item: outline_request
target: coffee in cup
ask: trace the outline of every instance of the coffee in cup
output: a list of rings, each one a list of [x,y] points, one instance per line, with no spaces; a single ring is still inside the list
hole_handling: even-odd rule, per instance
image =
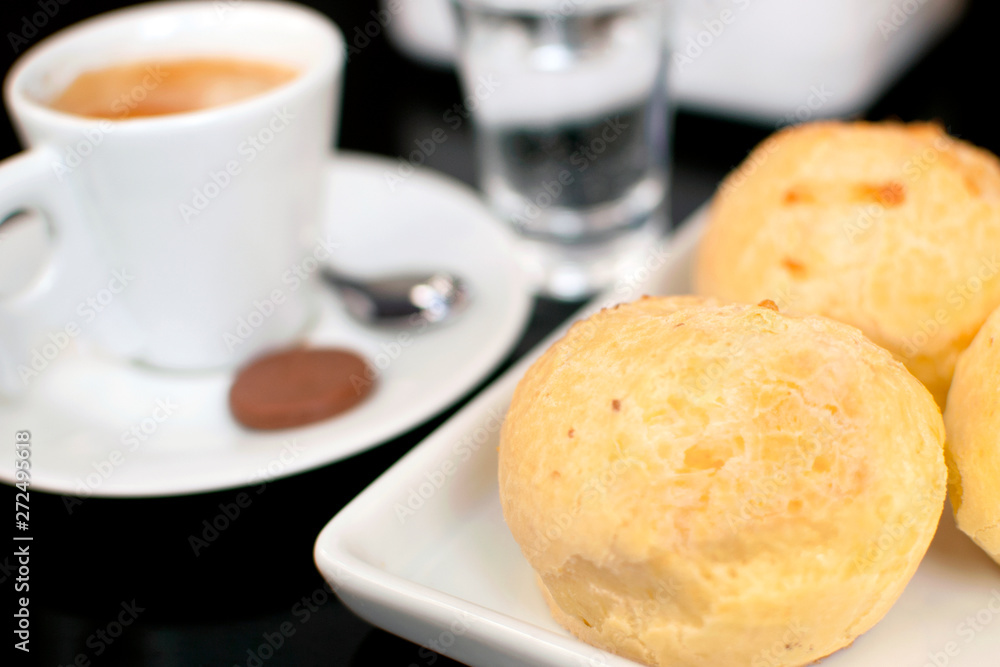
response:
[[[325,177],[338,119],[340,84],[346,54],[341,31],[323,14],[291,2],[245,2],[220,11],[218,2],[153,2],[95,17],[49,37],[25,52],[9,73],[4,88],[5,101],[27,150],[0,164],[0,221],[17,210],[35,209],[47,218],[51,253],[40,279],[18,294],[0,298],[0,394],[17,394],[28,388],[46,361],[39,354],[51,340],[85,339],[107,355],[161,369],[197,371],[235,367],[264,350],[300,339],[317,315],[320,289],[312,279],[285,280],[317,248],[335,245],[321,227]]]
[[[201,57],[181,60],[154,60],[111,65],[83,72],[48,105],[52,109],[90,118],[118,119],[128,117],[144,117],[195,111],[229,104],[264,93],[295,78],[298,70],[282,64],[231,58]]]

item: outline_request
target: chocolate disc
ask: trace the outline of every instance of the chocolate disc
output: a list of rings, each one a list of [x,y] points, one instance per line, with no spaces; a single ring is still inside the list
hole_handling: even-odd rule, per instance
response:
[[[249,428],[267,430],[287,428],[305,425],[331,417],[349,409],[363,400],[372,391],[374,375],[361,357],[347,350],[326,348],[297,348],[264,355],[252,361],[238,372],[229,394],[230,408],[236,420]]]

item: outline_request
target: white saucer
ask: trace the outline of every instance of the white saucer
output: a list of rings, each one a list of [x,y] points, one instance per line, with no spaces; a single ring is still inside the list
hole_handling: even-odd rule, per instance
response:
[[[332,295],[324,299],[320,322],[309,338],[312,342],[348,346],[380,365],[374,394],[347,414],[308,427],[271,432],[251,432],[236,425],[229,413],[226,400],[232,373],[208,373],[195,376],[160,373],[68,347],[33,383],[28,394],[14,401],[0,402],[0,423],[8,435],[19,429],[32,431],[32,485],[35,489],[85,496],[161,496],[223,489],[297,473],[331,463],[386,441],[438,413],[485,377],[502,359],[521,333],[531,306],[530,291],[514,260],[509,233],[485,208],[473,191],[427,168],[391,186],[386,174],[396,174],[397,163],[381,157],[341,152],[329,168],[331,194],[325,228],[338,244],[338,268],[361,275],[440,267],[465,277],[473,290],[469,309],[453,322],[402,338],[398,332],[374,332],[350,321]],[[11,484],[14,478],[13,456],[0,459],[0,479]]]

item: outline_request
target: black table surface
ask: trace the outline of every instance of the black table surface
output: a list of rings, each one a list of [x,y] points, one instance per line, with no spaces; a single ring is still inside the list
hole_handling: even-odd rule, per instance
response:
[[[354,615],[326,589],[311,557],[317,534],[336,512],[514,361],[575,312],[579,305],[537,299],[527,330],[495,373],[448,409],[404,435],[347,459],[295,477],[270,481],[220,537],[196,556],[187,539],[245,488],[171,498],[73,500],[60,495],[31,492],[32,555],[30,577],[31,653],[12,650],[13,618],[5,613],[4,640],[15,664],[64,665],[358,665],[417,666],[458,664],[374,627]],[[990,0],[971,1],[962,22],[886,92],[863,116],[871,119],[938,120],[953,134],[1000,153],[995,97],[998,29]],[[421,66],[398,54],[380,30],[347,64],[339,146],[391,156],[407,154],[418,140],[440,125],[443,113],[463,98],[452,71]],[[775,127],[747,124],[680,111],[675,120],[671,218],[680,222],[712,193],[720,178]],[[9,35],[23,32],[23,21],[45,6],[58,8],[28,41],[33,42],[86,17],[132,3],[104,0],[5,0],[0,16],[4,36],[0,64],[7,71],[21,45]],[[470,127],[464,122],[428,160],[428,165],[469,183],[476,182]],[[371,20],[376,0],[329,2],[305,2],[330,15],[349,37]],[[13,541],[0,551],[0,583],[6,600],[13,601],[16,572]],[[254,655],[260,645],[289,622],[295,631],[265,661]],[[8,119],[0,124],[0,153],[4,158],[21,150]],[[0,438],[12,444],[14,430],[32,428],[32,424],[2,423]],[[119,633],[114,623],[123,614],[136,619]],[[16,490],[4,486],[12,505]]]

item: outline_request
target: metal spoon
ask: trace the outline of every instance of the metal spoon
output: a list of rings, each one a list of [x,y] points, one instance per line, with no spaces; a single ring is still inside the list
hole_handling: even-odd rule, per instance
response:
[[[422,323],[440,323],[462,311],[468,305],[469,293],[467,285],[460,277],[444,272],[424,274],[404,274],[365,280],[344,275],[324,266],[321,272],[323,280],[338,290],[349,313],[356,319],[366,325],[394,327],[416,326]]]

